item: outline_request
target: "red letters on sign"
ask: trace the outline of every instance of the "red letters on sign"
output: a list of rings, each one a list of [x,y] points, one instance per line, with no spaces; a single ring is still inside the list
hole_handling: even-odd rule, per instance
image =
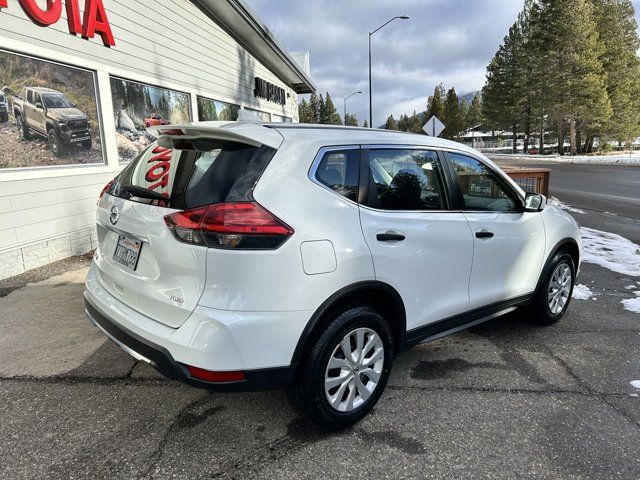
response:
[[[67,21],[70,34],[75,35],[82,33],[82,27],[80,17],[79,9],[77,0],[66,0],[65,4],[67,16]]]
[[[164,188],[168,186],[169,178],[170,163],[172,154],[172,150],[157,146],[152,151],[152,153],[157,154],[148,160],[149,167],[145,175],[145,179],[148,183],[157,182],[146,187],[150,190],[155,190],[160,188]],[[163,194],[168,196],[167,192],[162,192]],[[152,163],[153,162],[160,162],[158,163]]]
[[[47,6],[46,10],[42,10],[37,4],[35,0],[20,0],[20,4],[27,15],[37,24],[41,26],[49,26],[56,22],[60,19],[62,5],[61,0],[47,0]]]
[[[83,28],[83,37],[92,39],[97,32],[102,38],[104,45],[108,47],[115,45],[115,43],[103,4],[102,0],[86,0],[85,5]]]
[[[73,35],[81,34],[85,38],[93,38],[96,33],[100,35],[105,46],[109,47],[115,45],[114,39],[102,0],[85,0],[83,20],[81,24],[78,0],[65,0],[65,4],[69,33]],[[60,19],[62,11],[62,0],[47,0],[47,6],[44,10],[38,5],[37,0],[18,0],[26,15],[35,23],[41,26],[48,26],[54,24]],[[8,0],[0,0],[0,8],[8,8]]]

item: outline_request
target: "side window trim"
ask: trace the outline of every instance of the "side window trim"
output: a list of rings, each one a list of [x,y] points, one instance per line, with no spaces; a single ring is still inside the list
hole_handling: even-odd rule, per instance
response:
[[[361,182],[362,174],[362,163],[360,162],[359,174],[358,197],[358,202],[352,200],[340,194],[319,180],[316,176],[320,164],[327,153],[349,150],[361,150],[361,146],[351,144],[349,145],[337,145],[327,146],[320,148],[311,165],[308,172],[308,178],[315,184],[344,200],[357,205],[360,200],[362,192],[362,186]],[[362,158],[362,154],[360,152],[360,159]]]
[[[442,152],[439,149],[422,145],[378,144],[362,145],[361,158],[360,175],[359,204],[364,207],[383,212],[402,212],[425,213],[441,213],[454,211],[451,193],[451,189],[453,185],[451,177]],[[437,175],[441,178],[442,198],[445,208],[437,210],[384,210],[371,206],[370,197],[368,196],[372,193],[369,160],[369,151],[378,149],[389,150],[422,150],[436,153],[441,166],[442,175]]]
[[[517,204],[519,210],[512,212],[494,212],[497,213],[518,213],[522,211],[523,205],[523,200],[516,190],[503,179],[501,175],[496,172],[492,167],[488,165],[480,158],[468,152],[458,151],[442,151],[448,165],[447,169],[452,177],[456,194],[456,201],[459,211],[466,213],[486,213],[486,211],[480,210],[468,210],[465,205],[459,179],[457,174],[449,157],[450,154],[457,154],[468,157],[480,163],[492,173],[497,183],[505,192],[509,198]]]

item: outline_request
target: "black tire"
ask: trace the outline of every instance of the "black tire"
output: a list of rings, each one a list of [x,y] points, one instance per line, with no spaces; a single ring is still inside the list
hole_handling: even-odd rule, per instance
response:
[[[83,149],[88,150],[90,150],[92,146],[92,139],[89,139],[81,142]]]
[[[530,322],[539,325],[550,325],[559,321],[564,315],[571,301],[571,297],[576,278],[576,271],[572,256],[562,251],[555,254],[545,267],[542,273],[539,284],[531,304],[528,309],[527,313],[527,317]],[[555,272],[562,268],[561,265],[567,265],[571,275],[569,289],[566,298],[566,302],[558,311],[554,312],[550,306],[551,282]]]
[[[1,118],[0,121],[2,123],[6,123],[8,120],[8,113],[4,113]]]
[[[56,157],[60,157],[64,155],[66,151],[66,147],[60,138],[55,128],[50,128],[48,132],[48,143],[49,147]]]
[[[30,140],[32,137],[30,131],[30,129],[27,124],[24,120],[22,116],[23,115],[18,115],[16,118],[17,123],[23,140]]]
[[[306,420],[312,423],[322,430],[333,431],[343,429],[358,422],[371,411],[381,396],[388,380],[394,357],[392,333],[386,320],[376,311],[366,306],[350,308],[334,316],[314,345],[305,362],[300,366],[301,370],[297,379],[287,392],[292,407]],[[363,403],[349,411],[339,411],[330,405],[325,392],[325,375],[328,371],[328,362],[337,349],[343,339],[357,329],[366,329],[374,332],[382,342],[384,359],[379,378],[370,395]],[[362,372],[354,368],[353,374],[364,387],[370,380],[363,368]],[[348,386],[344,391],[348,399],[352,386]],[[365,343],[372,338],[371,333],[365,333]],[[343,370],[334,369],[341,375]],[[346,375],[353,375],[350,371]],[[373,353],[367,357],[372,358]]]

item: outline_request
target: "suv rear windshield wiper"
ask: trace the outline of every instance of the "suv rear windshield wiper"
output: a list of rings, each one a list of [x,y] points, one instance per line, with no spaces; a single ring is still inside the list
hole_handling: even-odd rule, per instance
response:
[[[132,196],[154,200],[161,200],[167,203],[168,199],[167,196],[151,190],[145,188],[132,185],[124,185],[120,186],[120,190],[121,194],[125,192],[129,193]]]

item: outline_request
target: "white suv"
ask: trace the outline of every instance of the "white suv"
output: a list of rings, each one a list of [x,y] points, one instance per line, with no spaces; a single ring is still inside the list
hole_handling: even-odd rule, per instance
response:
[[[384,391],[395,355],[419,343],[448,335],[521,306],[529,307],[531,321],[547,325],[560,319],[568,307],[580,259],[581,245],[578,228],[571,216],[547,204],[543,195],[526,194],[490,160],[464,145],[426,136],[367,129],[302,125],[209,122],[159,128],[159,141],[141,154],[103,189],[97,211],[99,243],[85,286],[86,311],[90,319],[125,350],[172,378],[213,390],[250,390],[287,388],[291,403],[305,418],[325,429],[339,429],[356,422],[369,412]]]

